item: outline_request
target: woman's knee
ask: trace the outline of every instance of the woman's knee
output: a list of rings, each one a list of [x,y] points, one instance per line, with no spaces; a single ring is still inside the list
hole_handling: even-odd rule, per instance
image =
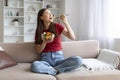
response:
[[[82,58],[79,56],[73,56],[69,58],[76,62],[77,65],[82,65],[83,63]]]
[[[31,71],[36,72],[38,72],[40,70],[41,66],[47,65],[47,62],[43,61],[34,61],[31,65]]]
[[[34,61],[31,65],[31,67],[35,67],[38,63],[40,61]]]
[[[37,70],[38,65],[39,61],[34,61],[31,65],[31,71],[36,72]]]

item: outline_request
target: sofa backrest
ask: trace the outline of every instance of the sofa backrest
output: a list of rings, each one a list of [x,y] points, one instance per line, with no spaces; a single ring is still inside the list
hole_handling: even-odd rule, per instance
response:
[[[76,56],[74,55],[80,56],[86,58],[92,57],[93,58],[97,57],[97,56],[99,52],[99,45],[98,41],[94,40],[87,40],[85,41],[78,41],[62,42],[63,48],[63,52],[65,56],[65,57]],[[0,43],[0,45],[8,54],[8,55],[18,62],[34,62],[32,61],[37,60],[39,59],[39,55],[36,53],[35,48],[35,44],[32,42],[25,42],[23,43]]]
[[[65,57],[76,56],[74,55],[80,56],[84,58],[96,58],[98,56],[99,52],[99,42],[96,40],[84,40],[82,41],[77,41],[67,42],[63,42],[63,50]]]
[[[32,42],[25,42],[23,43],[0,43],[0,45],[8,54],[8,55],[18,62],[33,62],[33,61],[38,59],[39,58],[38,54],[36,54],[35,48],[35,44]]]

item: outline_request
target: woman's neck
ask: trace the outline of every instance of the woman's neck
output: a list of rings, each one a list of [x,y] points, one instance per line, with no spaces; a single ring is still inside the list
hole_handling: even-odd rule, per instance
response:
[[[45,28],[43,29],[49,29],[50,23],[44,22]]]

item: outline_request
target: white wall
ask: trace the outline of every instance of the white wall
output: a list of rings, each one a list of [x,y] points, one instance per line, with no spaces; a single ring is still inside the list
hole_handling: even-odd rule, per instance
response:
[[[3,1],[4,0],[0,0],[0,42],[4,41],[3,40],[3,3],[2,5]]]
[[[65,7],[64,11],[66,14],[70,14],[68,17],[69,22],[71,26],[74,31],[76,36],[76,40],[79,40],[86,39],[86,35],[81,33],[84,33],[81,31],[89,32],[86,30],[89,30],[85,28],[85,24],[86,18],[85,14],[86,12],[85,13],[86,9],[86,0],[74,0],[76,1],[72,0],[64,0],[64,6],[65,4],[64,9]],[[64,39],[67,41],[68,41],[68,39]]]
[[[63,10],[65,14],[69,14],[69,16],[67,17],[72,29],[74,30],[76,37],[78,34],[77,33],[79,25],[79,1],[81,0],[64,0],[64,10]],[[66,41],[69,41],[67,40],[69,39],[65,38]]]
[[[85,14],[86,16],[86,0],[80,0],[79,7],[79,13],[80,11],[79,18],[79,28],[78,29],[79,33],[78,37],[79,35],[78,40],[86,39],[84,38],[87,37],[85,34],[81,34],[88,31],[87,30],[89,29],[86,29],[85,24],[86,18]],[[84,31],[85,32],[83,32],[83,31]]]

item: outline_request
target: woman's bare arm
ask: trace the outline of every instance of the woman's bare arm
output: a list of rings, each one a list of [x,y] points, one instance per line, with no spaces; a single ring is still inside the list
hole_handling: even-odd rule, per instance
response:
[[[61,15],[60,18],[63,22],[65,26],[64,30],[62,32],[65,36],[72,40],[75,40],[75,35],[72,29],[69,24],[67,19],[65,15]]]
[[[43,44],[38,44],[35,46],[37,53],[39,53],[40,54],[44,49],[47,43],[45,42],[41,43]]]

